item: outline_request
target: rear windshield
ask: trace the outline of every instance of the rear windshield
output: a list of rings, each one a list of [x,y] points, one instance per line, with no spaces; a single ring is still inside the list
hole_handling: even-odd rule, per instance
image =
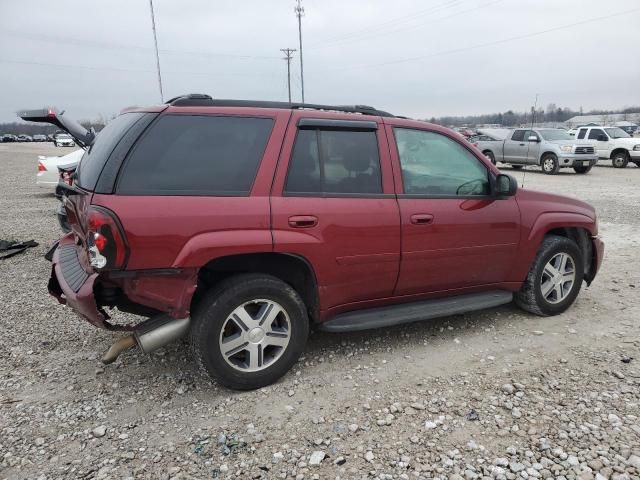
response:
[[[181,115],[166,115],[159,118],[147,133],[139,141],[127,158],[118,182],[117,192],[121,194],[142,195],[198,195],[243,196],[249,193],[272,128],[273,120],[269,118],[217,116]]]
[[[92,145],[83,156],[78,167],[76,175],[76,184],[86,190],[93,191],[103,168],[111,153],[127,130],[138,120],[145,114],[142,112],[132,112],[120,115],[107,124],[104,129],[100,131]]]

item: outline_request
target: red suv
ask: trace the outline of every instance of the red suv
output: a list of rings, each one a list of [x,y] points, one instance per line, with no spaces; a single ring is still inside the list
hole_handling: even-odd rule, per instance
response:
[[[399,117],[365,106],[352,107],[211,99],[205,95],[186,95],[156,107],[128,109],[94,137],[86,132],[81,139],[88,147],[75,174],[74,185],[65,187],[64,203],[72,232],[61,238],[54,253],[49,292],[96,327],[133,332],[113,345],[103,359],[112,362],[120,352],[137,344],[145,353],[189,333],[197,361],[222,384],[237,389],[257,388],[275,381],[289,370],[303,350],[311,326],[333,333],[389,326],[492,307],[512,302],[537,315],[556,315],[566,310],[575,300],[583,281],[592,282],[603,258],[603,244],[597,236],[596,213],[590,205],[567,197],[519,189],[514,178],[503,174],[460,135],[439,126]],[[133,327],[109,324],[109,307],[150,318]],[[46,121],[65,124],[52,113]]]

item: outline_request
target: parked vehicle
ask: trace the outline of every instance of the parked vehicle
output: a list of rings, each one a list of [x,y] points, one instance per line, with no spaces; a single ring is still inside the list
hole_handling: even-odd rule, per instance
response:
[[[37,134],[32,137],[34,142],[43,142],[47,139],[45,135],[41,134]]]
[[[63,165],[78,164],[85,151],[81,149],[77,150],[64,156],[38,156],[38,171],[36,177],[36,184],[41,187],[48,188],[55,188],[58,184],[60,177],[58,166]]]
[[[618,168],[625,168],[630,161],[640,168],[640,139],[631,136],[619,127],[609,127],[593,126],[580,128],[576,137],[577,139],[590,142],[596,150],[597,154],[600,159],[611,159],[613,167]]]
[[[70,135],[66,134],[57,134],[54,138],[54,145],[57,147],[73,147],[76,145],[73,138]]]
[[[500,138],[495,135],[491,135],[483,133],[479,133],[468,137],[468,141],[478,148],[495,166],[496,160],[493,151],[499,148],[498,143],[502,143],[504,140],[504,138]]]
[[[509,136],[502,142],[498,142],[491,146],[484,147],[485,156],[493,157],[496,161],[509,164],[515,169],[519,169],[526,165],[540,165],[545,174],[556,174],[562,168],[572,167],[575,172],[581,174],[588,173],[598,160],[592,145],[586,142],[578,142],[562,129],[541,128],[527,129],[514,129]]]
[[[32,142],[33,140],[31,136],[24,134],[22,134],[17,136],[17,141],[20,142]]]
[[[4,134],[2,140],[4,142],[14,142],[18,141],[16,136],[12,134]]]
[[[513,177],[501,173],[483,154],[454,132],[443,127],[399,117],[365,106],[348,107],[274,102],[215,100],[205,95],[189,95],[170,100],[167,105],[129,109],[110,122],[94,140],[86,131],[75,133],[90,148],[80,161],[72,186],[64,186],[64,203],[72,229],[49,254],[54,266],[48,287],[52,295],[97,327],[134,332],[116,342],[102,358],[107,363],[137,344],[145,353],[189,333],[197,362],[212,376],[230,388],[251,389],[270,384],[287,372],[301,354],[311,325],[333,333],[383,327],[498,306],[514,300],[521,307],[540,316],[561,314],[575,301],[583,282],[592,282],[604,256],[593,206],[572,198],[520,189]],[[135,326],[122,327],[109,322],[109,307],[151,318]],[[24,120],[65,123],[46,112],[21,112]]]

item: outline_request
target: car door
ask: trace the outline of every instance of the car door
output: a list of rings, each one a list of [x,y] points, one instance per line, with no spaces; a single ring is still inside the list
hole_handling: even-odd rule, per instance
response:
[[[400,254],[400,214],[394,191],[387,140],[380,120],[344,120],[344,116],[321,112],[301,112],[293,112],[285,139],[271,196],[272,226],[275,251],[300,256],[309,261],[313,268],[317,279],[321,306],[325,310],[342,305],[391,296],[397,279]]]
[[[506,139],[504,143],[504,160],[508,163],[516,163],[518,164],[525,163],[526,153],[526,145],[524,136],[525,130],[518,129],[513,132],[511,136]]]
[[[399,277],[394,295],[412,295],[493,286],[504,282],[522,280],[507,277],[516,259],[520,228],[519,208],[514,197],[498,198],[491,195],[492,185],[497,172],[446,131],[417,127],[408,128],[385,118],[387,135],[392,146],[390,150],[402,223],[402,252]]]
[[[612,149],[610,144],[612,144],[608,136],[603,129],[597,128],[591,128],[588,134],[588,140],[592,142],[595,148],[599,158],[608,158]]]
[[[525,153],[524,158],[526,159],[526,163],[532,165],[540,165],[539,159],[541,138],[539,134],[532,130],[526,130],[524,133],[525,149]],[[537,140],[530,141],[529,139],[534,136]]]

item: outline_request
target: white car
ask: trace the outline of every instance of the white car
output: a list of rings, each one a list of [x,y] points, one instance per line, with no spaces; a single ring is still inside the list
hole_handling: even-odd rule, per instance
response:
[[[64,146],[73,147],[76,145],[74,140],[70,135],[66,134],[59,134],[54,137],[54,143],[56,147],[60,147]]]
[[[611,159],[614,168],[625,168],[630,161],[640,167],[640,139],[632,137],[619,127],[589,126],[591,127],[580,127],[576,136],[576,139],[588,141],[593,144],[600,159]]]
[[[38,156],[38,170],[36,178],[36,184],[41,187],[46,188],[54,188],[58,185],[59,177],[58,166],[76,164],[78,164],[85,150],[80,149],[63,156]]]

